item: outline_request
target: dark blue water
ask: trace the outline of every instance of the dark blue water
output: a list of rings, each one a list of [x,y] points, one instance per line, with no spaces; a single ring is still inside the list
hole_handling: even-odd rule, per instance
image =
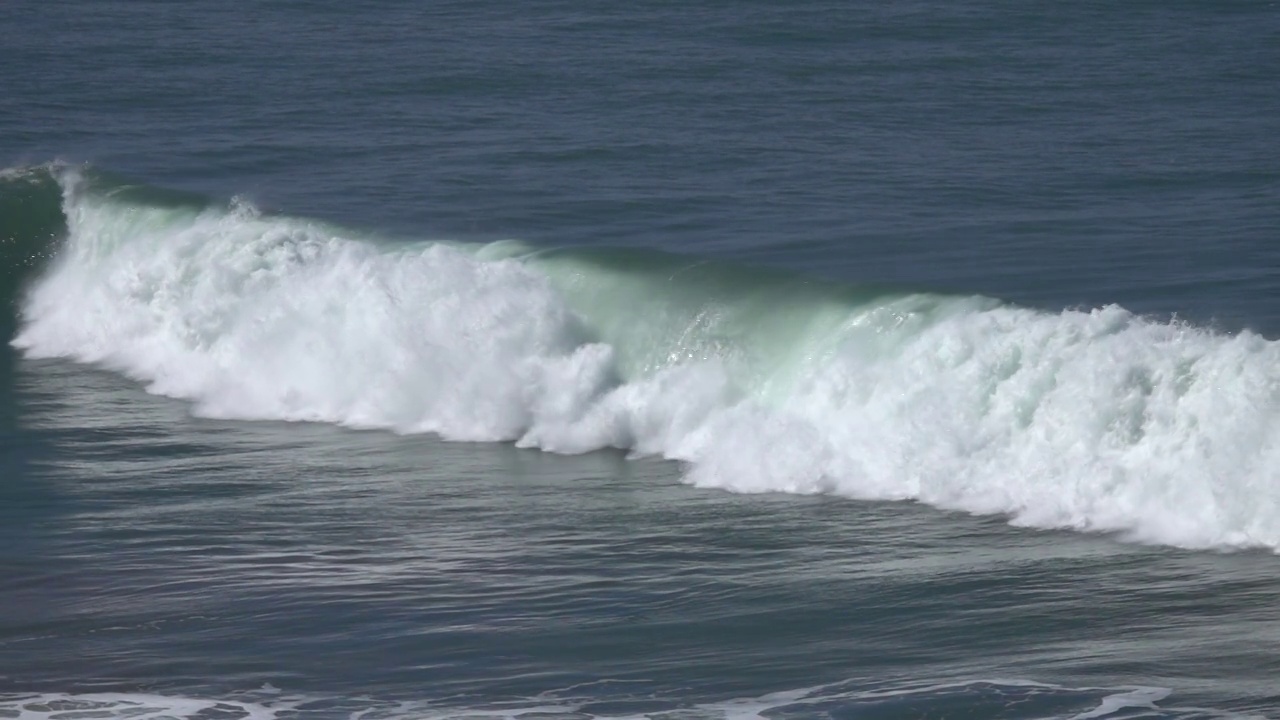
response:
[[[1002,2],[525,4],[296,1],[249,5],[116,1],[52,4],[15,0],[0,6],[0,298],[6,305],[0,395],[0,716],[16,718],[571,718],[1230,717],[1280,714],[1276,549],[1280,547],[1280,245],[1280,5],[1256,1],[1052,5]]]

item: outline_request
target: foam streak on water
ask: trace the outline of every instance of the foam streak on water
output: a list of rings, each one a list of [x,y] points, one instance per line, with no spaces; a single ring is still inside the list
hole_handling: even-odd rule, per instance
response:
[[[1008,514],[1016,524],[1121,532],[1134,539],[1192,547],[1280,546],[1280,485],[1274,482],[1280,444],[1280,349],[1249,332],[1228,336],[1193,327],[1138,318],[1118,307],[1051,313],[1008,306],[982,298],[923,294],[853,295],[762,280],[709,284],[665,266],[604,264],[585,256],[550,256],[439,244],[393,245],[313,222],[261,215],[243,203],[224,208],[161,207],[91,191],[76,173],[65,172],[63,182],[69,236],[60,257],[32,287],[22,307],[23,326],[13,343],[31,357],[66,357],[111,367],[143,381],[151,392],[190,400],[200,414],[227,418],[319,421],[468,440],[505,441],[570,454],[611,446],[686,461],[688,482],[743,491],[828,492],[863,498],[914,499],[945,508]]]
[[[839,684],[778,692],[759,697],[695,704],[646,697],[598,701],[572,688],[532,698],[478,706],[458,707],[451,703],[377,701],[372,698],[313,697],[285,694],[270,686],[217,699],[117,693],[18,695],[0,696],[0,716],[22,720],[66,720],[90,717],[111,720],[117,718],[207,720],[271,720],[275,718],[343,718],[351,720],[443,720],[466,718],[476,720],[749,720],[834,717],[960,716],[1082,720],[1096,718],[1209,718],[1242,717],[1209,709],[1166,705],[1170,690],[1150,687],[1112,688],[1072,688],[1016,681],[982,681],[947,685],[889,686],[861,690]]]

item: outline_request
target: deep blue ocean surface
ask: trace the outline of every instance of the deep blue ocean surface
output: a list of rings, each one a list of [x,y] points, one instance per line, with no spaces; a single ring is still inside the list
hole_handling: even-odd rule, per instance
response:
[[[0,719],[26,720],[800,719],[1280,717],[1280,3],[1255,0],[1139,2],[542,2],[7,0],[0,7]]]

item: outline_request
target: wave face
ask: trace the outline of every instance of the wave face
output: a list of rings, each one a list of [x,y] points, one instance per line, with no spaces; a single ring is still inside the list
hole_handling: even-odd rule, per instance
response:
[[[57,258],[29,285],[13,344],[31,358],[63,357],[113,368],[145,383],[151,392],[189,400],[202,416],[317,421],[474,441],[506,441],[566,454],[611,447],[683,461],[688,483],[753,492],[833,493],[864,499],[912,499],[943,508],[1008,515],[1018,525],[1118,532],[1131,539],[1190,547],[1280,547],[1280,412],[1280,349],[1249,331],[1233,335],[1137,317],[1118,307],[1047,314],[982,298],[833,287],[801,279],[652,254],[532,250],[513,242],[473,248],[443,243],[393,244],[313,221],[264,216],[243,202],[214,207],[108,186],[90,173],[56,168],[67,232]]]
[[[20,295],[21,283],[47,261],[54,240],[66,234],[61,201],[61,187],[49,167],[0,169],[0,302],[10,308]],[[0,326],[7,337],[11,330],[7,325],[12,319],[12,313],[4,313],[0,320]]]

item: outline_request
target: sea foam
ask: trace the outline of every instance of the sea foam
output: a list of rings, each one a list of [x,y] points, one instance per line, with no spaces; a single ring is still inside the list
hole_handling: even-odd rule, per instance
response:
[[[230,693],[218,698],[126,693],[0,693],[0,716],[26,720],[63,720],[70,717],[147,720],[221,718],[236,720],[275,720],[279,718],[347,718],[351,720],[526,720],[533,718],[592,720],[781,720],[817,717],[880,717],[954,712],[976,717],[1004,717],[1031,720],[1091,720],[1095,718],[1251,718],[1258,717],[1203,707],[1169,704],[1172,690],[1159,687],[1068,687],[1017,680],[994,679],[963,682],[850,681],[779,691],[760,696],[696,703],[677,697],[663,697],[650,693],[627,693],[621,684],[604,681],[545,691],[535,697],[457,706],[458,696],[442,703],[429,700],[380,700],[373,697],[287,693],[267,684],[260,689]]]

